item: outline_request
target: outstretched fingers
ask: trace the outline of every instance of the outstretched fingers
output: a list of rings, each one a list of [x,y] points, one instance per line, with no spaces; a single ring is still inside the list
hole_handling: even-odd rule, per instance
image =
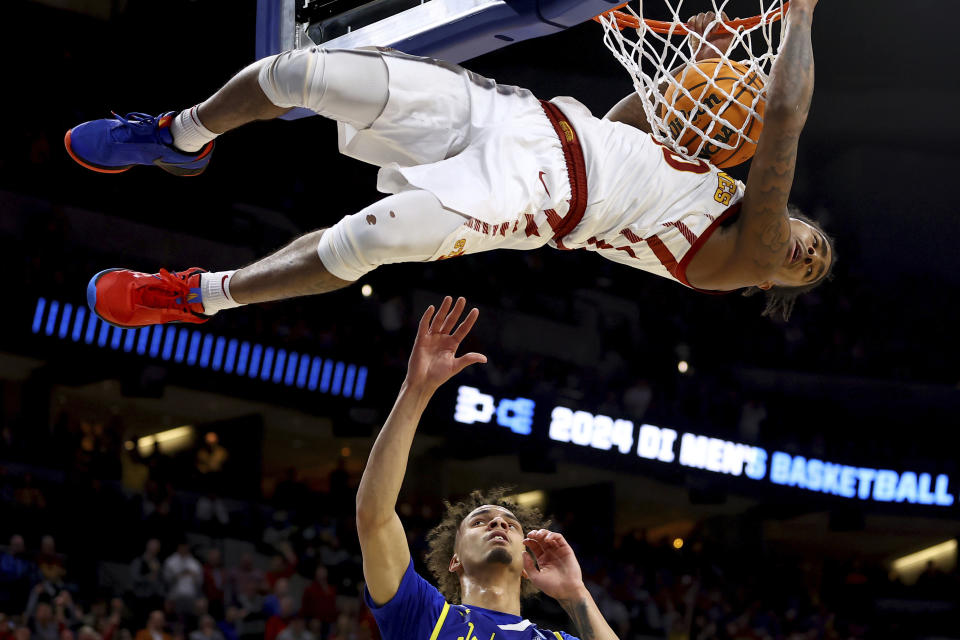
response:
[[[443,320],[443,322],[440,328],[440,332],[445,335],[450,333],[453,329],[457,321],[465,308],[466,302],[465,297],[458,297],[452,308]]]
[[[457,328],[452,335],[459,343],[467,336],[474,325],[479,315],[479,311],[477,308],[473,308]]]
[[[429,333],[440,333],[442,325],[443,325],[452,304],[452,299],[450,296],[446,296],[443,300],[438,311],[434,316],[429,328]]]
[[[418,328],[418,337],[426,335],[430,329],[431,321],[434,315],[435,309],[434,305],[429,305],[420,320]]]

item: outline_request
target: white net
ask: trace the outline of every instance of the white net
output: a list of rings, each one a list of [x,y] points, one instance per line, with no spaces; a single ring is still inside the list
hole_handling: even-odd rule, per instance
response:
[[[788,4],[781,0],[753,0],[747,8],[742,1],[730,8],[731,0],[694,0],[684,9],[684,0],[654,0],[650,3],[666,10],[663,21],[644,19],[643,0],[634,8],[628,5],[596,18],[604,27],[604,43],[630,75],[655,139],[689,160],[699,157],[712,160],[720,166],[733,166],[752,156],[762,126],[765,88],[786,24],[779,19]],[[711,10],[718,17],[708,24],[701,35],[683,26],[694,14]],[[718,16],[734,15],[734,9],[756,17],[723,21]]]

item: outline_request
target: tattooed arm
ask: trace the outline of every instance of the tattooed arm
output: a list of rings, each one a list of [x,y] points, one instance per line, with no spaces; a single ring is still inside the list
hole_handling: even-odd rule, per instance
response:
[[[794,0],[787,14],[787,29],[784,41],[772,70],[767,90],[764,126],[749,173],[742,205],[736,249],[733,254],[736,269],[756,281],[768,278],[783,261],[791,236],[787,206],[794,175],[799,137],[809,112],[814,84],[814,65],[811,38],[812,15],[818,0]]]
[[[572,549],[561,534],[545,530],[535,530],[527,533],[524,543],[529,552],[524,554],[524,573],[538,589],[557,600],[570,617],[574,625],[577,636],[582,640],[618,640],[617,636],[603,617],[592,597],[584,586],[580,567]]]

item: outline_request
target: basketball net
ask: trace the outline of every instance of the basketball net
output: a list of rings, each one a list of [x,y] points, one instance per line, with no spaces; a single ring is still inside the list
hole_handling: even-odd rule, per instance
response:
[[[631,76],[634,88],[640,99],[654,138],[688,160],[694,160],[708,144],[729,150],[736,148],[715,136],[711,138],[693,123],[698,110],[687,112],[675,108],[664,99],[664,94],[684,95],[710,117],[714,125],[703,128],[715,133],[726,127],[737,135],[721,136],[736,144],[743,138],[755,145],[762,127],[753,127],[753,139],[745,131],[752,120],[763,122],[757,107],[765,98],[765,91],[749,93],[754,96],[750,105],[739,103],[749,110],[749,116],[736,126],[722,116],[729,105],[737,103],[736,94],[742,94],[750,74],[757,74],[765,87],[785,29],[785,21],[779,20],[785,8],[784,0],[754,0],[759,6],[758,14],[752,18],[724,21],[717,19],[707,27],[705,34],[727,33],[734,38],[728,50],[722,52],[702,35],[686,30],[685,23],[691,15],[681,15],[684,0],[655,0],[666,6],[671,17],[666,21],[645,20],[643,16],[643,0],[639,0],[637,10],[626,5],[596,17],[604,29],[604,43]],[[718,73],[738,57],[748,71],[744,78],[734,83],[729,93],[714,83]],[[698,92],[701,96],[718,95],[723,102],[704,105],[681,84],[691,72],[710,84],[708,91]],[[711,77],[694,67],[695,56],[701,48],[706,49],[708,58],[720,59]],[[725,12],[730,0],[709,0],[713,12],[718,16]],[[689,140],[686,148],[677,144],[679,140]],[[695,14],[698,10],[689,10],[685,13]]]

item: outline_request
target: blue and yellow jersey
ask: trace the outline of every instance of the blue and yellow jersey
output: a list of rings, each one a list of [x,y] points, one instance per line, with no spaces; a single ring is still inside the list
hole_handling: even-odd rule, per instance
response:
[[[580,640],[566,633],[541,629],[531,622],[518,616],[473,606],[449,604],[439,591],[414,571],[412,560],[404,575],[397,592],[391,600],[378,607],[366,591],[365,598],[378,624],[383,640]]]

